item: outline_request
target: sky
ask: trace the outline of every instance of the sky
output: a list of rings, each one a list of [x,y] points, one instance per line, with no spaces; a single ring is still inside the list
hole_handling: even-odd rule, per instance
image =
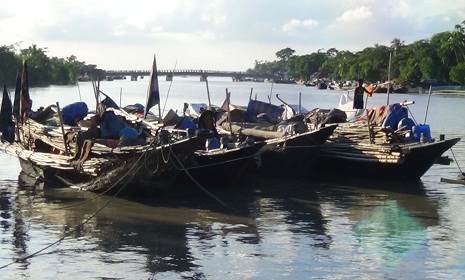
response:
[[[276,60],[276,52],[288,47],[295,50],[295,55],[302,55],[333,48],[355,52],[376,44],[389,46],[394,37],[408,44],[418,40],[429,39],[435,34],[446,31],[453,31],[455,25],[465,21],[465,0],[289,0],[285,1],[269,0],[116,0],[86,0],[74,1],[52,0],[18,0],[14,1],[2,1],[0,12],[0,46],[17,44],[20,48],[27,48],[33,45],[46,50],[49,57],[67,58],[74,54],[78,60],[105,70],[147,70],[151,68],[154,54],[156,55],[158,70],[200,69],[209,70],[244,71],[254,67],[256,61],[263,62]]]

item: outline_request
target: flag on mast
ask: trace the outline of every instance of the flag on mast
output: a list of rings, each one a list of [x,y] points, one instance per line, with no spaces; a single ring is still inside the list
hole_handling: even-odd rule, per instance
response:
[[[149,110],[155,105],[159,105],[160,103],[160,96],[157,71],[156,58],[154,54],[153,64],[150,75],[150,82],[147,94],[146,106],[145,107],[144,118],[146,117]],[[159,116],[161,119],[161,115]],[[161,114],[160,112],[158,113]]]
[[[15,88],[14,98],[13,109],[13,114],[18,124],[20,117],[20,103],[21,81],[21,77],[18,72],[17,76]]]
[[[30,98],[29,92],[28,75],[27,64],[25,60],[23,63],[22,80],[21,79],[20,99],[20,118],[21,122],[24,122],[28,117],[29,112],[31,109],[32,105],[32,101]]]
[[[3,94],[0,113],[0,128],[2,142],[4,139],[10,143],[13,143],[14,139],[14,124],[12,118],[12,104],[5,84],[4,83],[3,90]]]

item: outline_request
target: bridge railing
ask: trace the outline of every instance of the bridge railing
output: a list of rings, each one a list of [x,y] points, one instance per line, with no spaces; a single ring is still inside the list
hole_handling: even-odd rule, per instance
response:
[[[184,74],[188,73],[201,74],[237,74],[242,75],[247,74],[247,72],[239,71],[232,71],[210,70],[203,70],[187,69],[185,70],[158,70],[157,73],[166,74]],[[150,73],[150,70],[106,70],[105,72],[108,74],[139,74]]]
[[[159,75],[164,75],[168,77],[179,75],[194,75],[202,77],[201,78],[205,78],[209,76],[224,77],[232,77],[233,79],[238,78],[238,79],[247,77],[254,78],[273,78],[273,75],[263,74],[254,74],[242,71],[234,71],[214,70],[192,69],[180,69],[178,70],[158,70],[157,73]],[[140,76],[146,76],[150,75],[150,70],[106,70],[106,76],[131,76],[135,79]]]

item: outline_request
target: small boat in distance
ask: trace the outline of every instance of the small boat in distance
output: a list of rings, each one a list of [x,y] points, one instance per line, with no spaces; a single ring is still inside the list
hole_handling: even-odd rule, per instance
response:
[[[85,74],[82,76],[78,77],[78,81],[81,82],[87,82],[92,80],[91,78],[87,73],[86,71]]]

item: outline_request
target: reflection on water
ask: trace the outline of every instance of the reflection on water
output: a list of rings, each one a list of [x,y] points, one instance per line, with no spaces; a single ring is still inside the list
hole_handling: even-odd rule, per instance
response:
[[[438,201],[427,196],[423,184],[412,185],[409,192],[368,189],[348,184],[337,184],[273,178],[273,180],[249,180],[250,184],[211,192],[230,207],[226,207],[192,186],[177,186],[176,191],[165,193],[160,197],[145,201],[134,201],[116,198],[95,217],[59,244],[34,257],[3,269],[11,277],[36,274],[42,277],[63,277],[77,273],[91,277],[128,277],[132,279],[144,279],[151,276],[162,278],[192,277],[196,279],[225,278],[304,278],[310,275],[317,277],[370,275],[375,277],[392,276],[410,272],[405,266],[406,261],[414,263],[417,269],[420,262],[428,260],[431,232],[439,231]],[[1,265],[31,254],[64,236],[101,208],[111,197],[65,189],[45,188],[41,185],[23,187],[15,186],[15,181],[1,181],[1,210],[2,224]]]
[[[395,268],[406,259],[407,255],[422,245],[426,240],[426,228],[416,221],[394,201],[389,200],[372,210],[369,216],[358,222],[353,229],[355,237],[360,246],[359,250],[364,252],[379,263],[380,267],[391,268]]]

